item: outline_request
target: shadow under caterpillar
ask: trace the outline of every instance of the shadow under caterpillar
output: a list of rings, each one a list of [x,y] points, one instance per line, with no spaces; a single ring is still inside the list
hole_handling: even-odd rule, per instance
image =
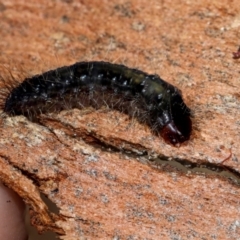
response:
[[[190,110],[183,101],[181,93],[179,89],[163,80],[157,75],[151,75],[136,69],[132,69],[122,65],[105,62],[96,62],[78,62],[70,66],[66,66],[27,78],[17,86],[11,88],[3,104],[3,112],[11,116],[19,115],[23,115],[31,120],[36,119],[42,113],[47,113],[59,111],[72,108],[83,108],[91,106],[97,109],[105,105],[113,109],[126,113],[132,117],[135,117],[141,123],[147,124],[155,134],[160,134],[167,143],[174,145],[178,145],[184,141],[189,140],[192,129],[192,123],[190,117]]]

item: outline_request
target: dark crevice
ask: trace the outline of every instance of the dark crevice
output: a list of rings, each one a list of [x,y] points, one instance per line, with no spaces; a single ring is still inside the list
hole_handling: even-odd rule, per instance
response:
[[[201,159],[196,163],[190,161],[186,159],[175,158],[171,158],[170,162],[169,157],[162,155],[152,157],[153,153],[149,153],[150,150],[139,144],[134,144],[123,140],[117,141],[121,143],[119,148],[114,143],[111,143],[111,139],[105,139],[100,136],[96,133],[92,131],[88,133],[81,131],[81,135],[76,133],[76,129],[74,129],[71,125],[60,122],[58,120],[46,118],[49,121],[57,122],[63,126],[62,130],[64,131],[66,135],[71,138],[75,138],[79,137],[87,144],[100,149],[104,151],[115,153],[120,153],[132,158],[137,159],[141,158],[145,160],[141,161],[149,164],[154,167],[165,169],[167,171],[175,171],[185,173],[185,174],[191,171],[191,173],[201,175],[212,175],[221,176],[225,178],[233,184],[240,185],[240,173],[234,169],[230,167],[218,164],[211,163],[205,162],[200,163]],[[69,148],[66,144],[59,139],[57,135],[52,128],[43,122],[40,123],[55,135],[55,137],[63,144]],[[71,130],[67,132],[63,130],[65,129],[65,128]]]
[[[151,166],[158,165],[163,165],[164,168],[166,164],[169,165],[168,172],[171,168],[174,172],[174,168],[178,171],[186,174],[187,172],[191,171],[191,173],[195,174],[214,175],[226,177],[231,183],[235,184],[240,185],[240,173],[234,169],[230,167],[218,164],[206,162],[199,163],[200,161],[197,163],[192,162],[186,159],[172,158],[170,162],[169,157],[163,155],[159,155],[156,157],[152,158],[147,149],[140,145],[134,145],[128,142],[123,142],[123,145],[129,146],[126,148],[119,148],[110,144],[104,140],[100,139],[91,132],[91,137],[95,140],[91,144],[92,146],[100,148],[104,151],[109,151],[118,153],[122,153],[127,156],[132,158],[139,159],[138,157],[145,158],[145,162],[149,162]]]
[[[152,158],[148,151],[150,151],[141,145],[134,145],[128,142],[123,142],[124,145],[128,146],[127,150],[123,148],[120,149],[110,144],[104,140],[100,139],[91,132],[91,137],[93,137],[95,141],[91,143],[94,147],[98,147],[105,151],[118,152],[133,158],[137,159],[140,157],[145,158],[146,162],[148,162],[152,165],[156,164],[157,165],[169,165],[173,167],[177,168],[178,171],[185,173],[191,170],[192,173],[199,174],[204,174],[206,175],[213,174],[225,177],[229,180],[230,177],[233,183],[240,185],[240,173],[234,169],[230,167],[219,164],[217,164],[206,162],[198,163],[192,162],[186,159],[172,158],[170,162],[169,157],[163,155],[159,155],[156,157]]]
[[[25,176],[32,181],[34,185],[38,187],[40,186],[40,182],[38,178],[37,179],[36,174],[30,173],[29,171],[25,170],[14,164],[12,162],[9,157],[2,155],[0,156],[4,159],[5,159],[6,162],[20,172]]]
[[[48,207],[48,211],[55,214],[59,214],[60,210],[60,208],[52,201],[48,198],[48,196],[42,193],[41,192],[40,196],[42,200],[46,205]]]
[[[25,220],[27,228],[27,229],[29,236],[28,240],[44,240],[49,239],[54,240],[58,240],[60,239],[56,233],[52,231],[47,231],[41,234],[39,234],[37,230],[30,222],[30,218],[29,207],[27,207],[26,212]]]
[[[235,170],[231,168],[217,164],[209,163],[195,163],[188,161],[190,160],[177,159],[177,158],[170,161],[159,159],[161,158],[156,158],[151,160],[151,166],[163,169],[168,172],[173,171],[182,172],[180,173],[188,174],[203,175],[207,176],[212,175],[223,177],[231,183],[235,185],[236,185],[240,186],[240,173]]]

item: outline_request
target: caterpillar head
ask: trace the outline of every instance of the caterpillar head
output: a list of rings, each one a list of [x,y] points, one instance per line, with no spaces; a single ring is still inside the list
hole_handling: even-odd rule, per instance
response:
[[[178,146],[185,141],[189,140],[192,128],[192,123],[190,117],[186,117],[184,118],[177,121],[177,122],[172,120],[163,127],[160,133],[160,134],[166,142],[172,145],[177,146]]]

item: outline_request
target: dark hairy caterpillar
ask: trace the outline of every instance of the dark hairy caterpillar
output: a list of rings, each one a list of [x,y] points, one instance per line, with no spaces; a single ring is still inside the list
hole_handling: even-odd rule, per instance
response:
[[[180,90],[163,80],[157,75],[151,75],[136,69],[132,69],[125,66],[106,62],[78,62],[70,66],[66,66],[48,71],[42,74],[27,78],[20,84],[11,90],[6,99],[3,108],[3,112],[11,116],[20,115],[24,115],[31,120],[35,119],[42,113],[48,113],[73,108],[82,108],[91,106],[97,109],[105,105],[110,108],[124,112],[135,118],[140,122],[148,124],[155,134],[160,134],[167,143],[174,145],[180,144],[190,138],[192,127],[192,123],[190,117],[190,110],[183,101]]]

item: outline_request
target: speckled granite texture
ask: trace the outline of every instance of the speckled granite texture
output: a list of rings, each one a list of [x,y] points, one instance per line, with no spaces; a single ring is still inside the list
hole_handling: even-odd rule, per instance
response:
[[[141,0],[119,1],[67,0],[48,1],[44,0],[16,1],[5,0],[0,3],[0,52],[1,88],[11,79],[11,75],[18,81],[35,74],[78,61],[101,60],[124,64],[151,73],[157,73],[164,79],[180,88],[186,103],[193,111],[193,132],[190,140],[177,149],[167,144],[160,138],[151,134],[150,130],[145,126],[116,111],[87,109],[81,111],[76,109],[41,117],[42,125],[31,122],[23,117],[1,117],[0,158],[0,180],[16,191],[31,207],[32,222],[40,231],[51,230],[61,235],[61,239],[67,240],[74,239],[240,239],[240,187],[224,177],[213,175],[209,176],[187,173],[161,166],[157,168],[148,163],[149,158],[161,157],[167,160],[202,164],[210,163],[214,166],[235,170],[236,177],[240,171],[240,147],[239,74],[240,60],[232,59],[232,52],[236,52],[239,46],[240,12],[239,1],[216,0],[192,1],[167,1]],[[60,208],[58,214],[51,214],[40,197],[39,192],[43,193]],[[224,165],[220,164],[232,151],[232,156]]]

